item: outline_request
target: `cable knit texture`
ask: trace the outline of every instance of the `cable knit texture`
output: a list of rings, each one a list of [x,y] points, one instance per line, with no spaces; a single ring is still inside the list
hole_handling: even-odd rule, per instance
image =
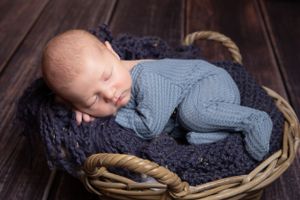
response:
[[[78,172],[86,157],[94,153],[101,152],[121,153],[135,155],[155,162],[162,166],[167,167],[178,175],[183,180],[195,185],[222,178],[237,175],[246,174],[259,164],[247,152],[241,134],[231,134],[224,139],[212,144],[188,145],[182,140],[178,141],[164,133],[149,142],[141,139],[132,131],[118,125],[113,117],[103,118],[97,118],[94,122],[77,126],[74,113],[53,101],[53,95],[42,79],[38,79],[30,85],[19,100],[17,112],[17,119],[24,129],[24,134],[31,140],[37,136],[43,143],[50,168],[56,167],[66,171],[74,176],[78,176]],[[199,58],[199,49],[194,46],[172,48],[164,41],[156,37],[136,37],[124,34],[113,39],[105,24],[91,31],[101,40],[109,40],[122,59],[163,58]],[[237,84],[241,95],[241,105],[264,111],[269,114],[274,124],[271,137],[269,156],[281,148],[283,127],[283,116],[275,106],[273,101],[246,71],[242,66],[228,62],[220,62],[215,64],[227,70]],[[110,170],[116,173],[139,180],[137,175],[119,168]]]

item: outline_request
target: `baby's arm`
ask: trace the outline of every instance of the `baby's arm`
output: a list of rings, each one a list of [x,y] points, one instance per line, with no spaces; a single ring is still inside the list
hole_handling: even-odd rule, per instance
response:
[[[182,93],[182,88],[171,82],[171,81],[160,76],[155,76],[155,78],[147,75],[139,78],[140,82],[136,83],[135,87],[136,94],[133,93],[136,106],[129,105],[119,110],[116,117],[116,121],[123,126],[134,130],[136,134],[145,139],[151,139],[162,132],[172,114],[177,106],[179,102],[180,97]]]

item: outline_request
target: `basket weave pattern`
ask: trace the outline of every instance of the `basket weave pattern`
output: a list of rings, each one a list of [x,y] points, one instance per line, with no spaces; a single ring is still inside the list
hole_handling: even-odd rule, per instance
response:
[[[81,180],[85,186],[89,191],[101,196],[105,195],[113,198],[125,200],[142,199],[146,200],[165,199],[187,199],[191,200],[198,199],[205,199],[209,200],[218,199],[260,199],[264,187],[270,184],[282,174],[292,163],[296,155],[297,149],[299,144],[300,132],[299,122],[295,113],[289,104],[279,94],[264,86],[265,91],[274,99],[278,108],[283,114],[285,119],[282,149],[273,154],[247,175],[238,176],[226,178],[195,186],[189,186],[188,182],[183,182],[176,174],[161,166],[153,162],[130,155],[102,153],[91,155],[85,162],[82,172]],[[231,53],[233,60],[242,65],[242,58],[238,48],[231,39],[219,33],[210,31],[201,31],[187,35],[183,43],[185,45],[189,45],[198,39],[205,39],[214,40],[222,43]],[[111,173],[106,169],[109,167],[118,167],[149,176],[157,180],[158,183],[139,183],[124,177]]]

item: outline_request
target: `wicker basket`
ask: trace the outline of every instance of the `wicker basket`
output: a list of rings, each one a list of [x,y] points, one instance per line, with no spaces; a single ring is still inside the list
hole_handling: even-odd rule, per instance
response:
[[[89,191],[101,196],[101,199],[111,198],[126,200],[144,199],[144,200],[167,199],[207,199],[211,200],[216,199],[260,199],[263,189],[281,175],[291,164],[295,157],[299,141],[300,129],[297,117],[290,105],[280,95],[268,88],[264,87],[267,92],[274,100],[278,108],[284,115],[285,119],[282,149],[276,152],[259,165],[253,171],[246,175],[230,177],[196,186],[189,186],[188,182],[183,182],[177,175],[165,168],[153,162],[139,158],[135,156],[122,154],[113,154],[103,153],[95,154],[87,158],[83,167],[83,172],[81,180]],[[208,39],[221,42],[230,51],[234,61],[241,64],[242,60],[238,47],[227,37],[219,33],[208,31],[202,31],[188,34],[183,44],[187,45],[191,44],[197,39]],[[109,172],[107,168],[111,166],[125,168],[129,170],[150,176],[156,179],[160,183],[140,183],[118,175]]]

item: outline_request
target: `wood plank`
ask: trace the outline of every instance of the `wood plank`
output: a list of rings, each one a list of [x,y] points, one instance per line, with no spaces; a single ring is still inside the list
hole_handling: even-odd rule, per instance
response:
[[[300,1],[280,1],[260,0],[260,4],[262,8],[266,22],[268,28],[271,33],[270,35],[276,56],[286,84],[290,99],[291,103],[294,107],[297,114],[300,116],[300,82],[299,78],[300,72],[300,67],[298,67],[300,61],[300,57],[298,51],[300,47],[300,13],[299,15],[300,7]]]
[[[244,65],[260,84],[267,86],[276,91],[283,96],[286,97],[286,95],[280,75],[278,68],[277,70],[275,59],[272,53],[271,47],[266,38],[265,30],[262,23],[255,1],[247,0],[241,1],[229,0],[224,3],[217,0],[202,0],[204,1],[189,0],[187,3],[187,18],[186,33],[202,30],[210,30],[222,33],[231,38],[237,45],[240,49]],[[221,47],[221,45],[210,41],[202,41],[195,44],[202,46],[202,52],[205,58],[209,60],[229,60],[229,55],[227,49]],[[272,78],[269,77],[272,73]]]
[[[43,194],[44,188],[47,183],[47,178],[49,174],[46,163],[44,157],[43,151],[39,150],[35,155],[38,159],[31,160],[28,149],[28,142],[23,140],[24,139],[20,139],[16,141],[16,145],[14,151],[10,152],[9,158],[5,162],[1,162],[1,170],[0,175],[1,179],[0,192],[0,199],[41,199]],[[11,130],[18,133],[18,127],[14,127],[9,130]]]
[[[300,41],[299,37],[300,33],[300,16],[299,12],[300,8],[300,2],[294,1],[281,1],[259,0],[260,5],[270,37],[275,55],[283,76],[290,102],[298,116],[300,115],[300,81],[298,77],[300,73],[300,69],[296,66],[300,63],[300,58],[295,51],[300,48]],[[294,162],[281,178],[267,188],[264,195],[265,199],[298,199],[300,196],[300,177],[299,173],[300,165],[300,149],[298,149],[297,157]]]
[[[184,11],[183,13],[184,2],[179,0],[148,0],[146,4],[144,1],[136,0],[119,0],[115,13],[110,24],[111,29],[114,35],[121,33],[128,33],[139,36],[148,36],[146,35],[156,36],[160,37],[165,40],[171,45],[175,46],[181,43],[183,36],[182,32],[184,24]]]
[[[24,38],[48,2],[49,0],[27,0],[25,4],[23,0],[2,0],[0,3],[0,42],[1,46],[0,51],[0,73],[4,68],[4,67]]]
[[[79,180],[64,173],[60,172],[59,173],[57,177],[56,175],[56,178],[53,183],[53,187],[52,187],[48,198],[49,200],[60,199],[68,200],[69,199],[74,199],[78,200],[82,199],[86,200],[90,200],[95,199],[93,200],[99,199],[95,194],[91,193],[88,192],[84,186]]]
[[[47,6],[45,10],[27,35],[22,44],[14,54],[0,78],[0,96],[1,100],[0,104],[1,110],[0,117],[1,121],[0,128],[1,135],[0,136],[1,143],[0,148],[1,153],[0,164],[1,171],[0,172],[1,181],[0,190],[0,199],[20,199],[21,197],[25,199],[41,199],[49,175],[49,171],[44,160],[42,155],[35,157],[33,164],[34,170],[31,170],[28,158],[24,154],[24,150],[27,144],[24,138],[20,136],[20,129],[11,123],[14,115],[15,105],[22,92],[28,85],[31,81],[40,76],[40,60],[41,52],[47,41],[56,34],[71,28],[80,28],[87,29],[95,26],[99,23],[107,22],[109,16],[114,6],[115,1],[93,0],[90,1],[78,0],[71,1],[67,0],[53,0]]]
[[[139,36],[152,35],[158,36],[167,40],[171,44],[175,45],[180,43],[183,35],[183,21],[184,5],[182,0],[166,0],[162,1],[158,0],[150,0],[146,3],[139,0],[122,0],[118,2],[111,20],[108,24],[114,36],[115,36],[119,33],[127,33],[134,34]],[[53,192],[50,192],[49,200],[61,199],[70,200],[75,198],[78,199],[92,199],[95,197],[80,187],[84,187],[70,176],[64,173],[60,180],[56,180],[55,185],[60,183],[60,187]],[[75,188],[70,192],[70,187]],[[100,198],[104,200],[105,198]]]

